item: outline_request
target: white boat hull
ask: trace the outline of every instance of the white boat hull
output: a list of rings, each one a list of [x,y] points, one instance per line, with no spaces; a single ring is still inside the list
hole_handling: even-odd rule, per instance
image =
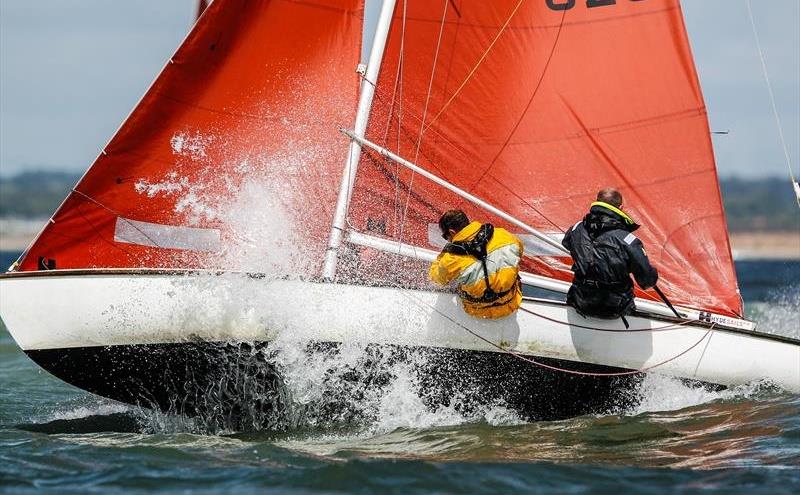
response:
[[[278,339],[305,342],[378,344],[404,347],[445,349],[503,354],[501,350],[473,334],[514,352],[569,368],[588,363],[619,371],[642,370],[729,387],[765,378],[787,390],[800,393],[800,347],[796,341],[698,325],[678,324],[633,315],[628,332],[620,320],[585,319],[560,302],[527,299],[515,316],[495,321],[475,319],[464,313],[454,294],[394,288],[266,279],[242,274],[142,272],[61,272],[50,274],[18,275],[0,277],[0,315],[19,346],[47,369],[35,353],[44,356],[51,351],[106,348],[206,342],[217,343],[265,343]],[[537,365],[519,362],[530,369]]]

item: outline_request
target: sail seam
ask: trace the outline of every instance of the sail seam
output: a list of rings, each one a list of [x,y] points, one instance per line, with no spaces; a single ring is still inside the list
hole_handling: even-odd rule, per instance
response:
[[[511,147],[516,146],[532,144],[543,144],[580,139],[587,137],[591,134],[612,134],[637,129],[654,126],[666,122],[677,122],[706,116],[705,107],[675,112],[654,117],[623,122],[612,124],[606,126],[590,127],[586,127],[586,130],[567,136],[550,139],[519,141],[509,142],[507,146]]]
[[[324,10],[343,13],[350,16],[357,16],[360,9],[338,8],[331,5],[326,5],[320,4],[306,0],[283,0],[283,2],[302,6],[320,10]]]
[[[161,93],[163,98],[188,107],[206,111],[217,114],[221,114],[236,117],[243,117],[259,121],[276,122],[282,122],[285,118],[293,125],[307,125],[311,123],[316,124],[328,124],[328,122],[320,119],[313,119],[291,122],[287,116],[278,117],[269,117],[261,115],[239,112],[234,112],[205,106],[185,101],[165,93]]]

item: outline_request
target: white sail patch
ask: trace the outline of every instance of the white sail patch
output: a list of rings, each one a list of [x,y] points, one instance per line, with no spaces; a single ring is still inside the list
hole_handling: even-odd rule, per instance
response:
[[[428,241],[430,245],[438,248],[443,248],[448,242],[443,238],[438,223],[428,223],[427,233]]]
[[[219,251],[221,246],[220,233],[219,229],[212,229],[169,225],[146,222],[117,217],[115,226],[114,241],[122,243],[171,249],[176,249],[198,251]]]
[[[550,256],[561,257],[566,256],[564,252],[549,244],[535,236],[530,234],[515,234],[523,243],[525,251],[523,252],[528,256]],[[550,232],[546,232],[547,237],[560,244],[565,234],[558,232],[552,233]]]

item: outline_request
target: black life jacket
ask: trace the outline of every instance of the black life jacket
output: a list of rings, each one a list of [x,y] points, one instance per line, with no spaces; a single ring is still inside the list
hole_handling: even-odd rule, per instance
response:
[[[575,276],[575,283],[583,286],[615,292],[626,292],[631,290],[633,286],[628,274],[627,259],[619,256],[616,252],[610,253],[606,249],[605,258],[601,258],[597,255],[602,249],[601,244],[607,244],[609,239],[600,240],[602,235],[613,231],[629,233],[637,229],[639,225],[626,223],[618,215],[601,207],[594,206],[589,213],[584,217],[583,224],[588,242],[583,241],[582,236],[577,236],[573,242],[575,252],[573,256]],[[617,238],[618,234],[610,234]]]
[[[568,292],[567,301],[580,315],[604,318],[621,318],[627,329],[628,325],[625,315],[630,313],[634,307],[633,285],[628,274],[628,261],[614,245],[623,243],[621,238],[636,229],[638,225],[625,223],[619,216],[601,207],[594,206],[584,219],[582,232],[572,231],[573,270],[575,274],[573,285]],[[598,255],[603,250],[603,256]]]

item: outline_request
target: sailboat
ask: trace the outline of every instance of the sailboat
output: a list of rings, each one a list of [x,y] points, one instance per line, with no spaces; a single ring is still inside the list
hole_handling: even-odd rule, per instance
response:
[[[678,0],[383,0],[366,65],[360,63],[364,3],[360,0],[217,0],[211,3],[136,107],[13,268],[0,277],[0,315],[18,345],[37,364],[63,380],[91,392],[128,403],[195,411],[211,386],[240,368],[245,357],[285,338],[308,344],[308,351],[352,344],[424,356],[419,385],[440,403],[472,389],[476,399],[497,400],[535,420],[602,412],[629,400],[643,374],[656,373],[711,387],[729,387],[761,380],[800,393],[800,340],[757,331],[744,315],[729,244],[704,103]],[[612,185],[623,193],[627,212],[644,226],[637,232],[660,275],[659,283],[675,311],[650,291],[637,291],[637,312],[627,321],[585,318],[566,305],[563,296],[571,282],[570,260],[559,243],[563,232],[583,216],[598,189]],[[451,207],[517,234],[526,242],[521,277],[527,297],[513,317],[484,321],[465,314],[456,295],[427,281],[427,266],[442,246],[435,221]],[[280,386],[279,368],[266,367],[258,374],[263,393]]]

